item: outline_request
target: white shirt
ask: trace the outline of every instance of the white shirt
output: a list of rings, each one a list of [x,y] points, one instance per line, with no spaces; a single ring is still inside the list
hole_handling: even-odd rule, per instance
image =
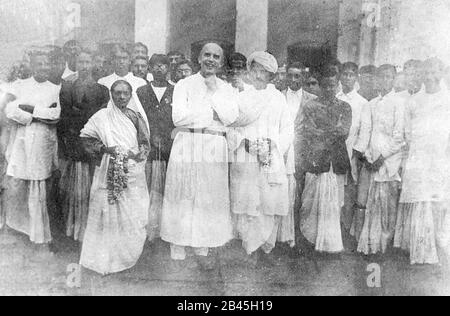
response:
[[[132,86],[133,92],[134,105],[137,107],[131,109],[141,114],[146,124],[149,129],[149,125],[148,121],[147,116],[139,99],[137,95],[137,89],[148,84],[144,79],[135,76],[130,71],[126,76],[122,77],[119,76],[115,73],[109,76],[99,79],[98,83],[106,87],[110,91],[112,86],[115,82],[119,80],[123,80],[127,82]],[[131,101],[130,106],[133,106],[133,103]]]
[[[157,97],[158,101],[161,102],[162,96],[163,98],[165,91],[166,93],[167,87],[155,87],[152,83],[151,85],[154,92]]]
[[[29,78],[12,85],[11,92],[18,98],[6,105],[5,110],[6,116],[12,123],[10,136],[6,153],[6,157],[8,162],[7,175],[13,177],[25,180],[45,180],[49,178],[57,166],[57,138],[55,126],[32,122],[33,118],[38,118],[50,120],[55,120],[59,119],[61,110],[59,102],[59,98],[60,88],[49,81],[43,83],[39,83],[33,78]],[[33,114],[24,111],[19,108],[20,103],[35,106]],[[54,103],[58,104],[56,108],[49,108]]]
[[[379,96],[363,106],[361,117],[361,129],[354,146],[357,151],[364,153],[368,161],[372,163],[382,156],[385,158],[384,164],[375,175],[375,181],[380,182],[397,181],[401,181],[399,170],[403,157],[403,148],[405,144],[404,132],[405,120],[405,101],[393,91],[383,97]]]
[[[232,124],[238,116],[239,112],[237,105],[237,94],[227,83],[216,77],[218,87],[217,91],[212,95],[208,95],[204,77],[199,73],[182,80],[177,83],[174,90],[173,101],[173,121],[175,126],[193,128],[211,128],[215,130],[225,130],[224,126]],[[213,109],[219,115],[221,122],[213,120]]]
[[[438,93],[432,94],[428,94],[424,91],[422,91],[412,97],[406,105],[405,116],[406,125],[405,130],[406,137],[409,148],[407,159],[405,166],[401,202],[406,203],[429,202],[441,202],[449,199],[450,192],[450,94],[446,89],[442,89]]]
[[[346,94],[342,91],[338,93],[336,97],[340,100],[346,102],[351,106],[352,112],[352,123],[347,141],[346,142],[349,158],[352,162],[352,175],[354,180],[357,180],[357,170],[356,163],[352,159],[353,151],[353,147],[355,143],[360,130],[361,122],[361,112],[363,107],[368,101],[359,94],[355,88],[350,93]]]
[[[62,79],[65,80],[69,77],[74,75],[78,76],[78,72],[77,71],[73,71],[69,69],[68,65],[66,62],[66,67],[64,72],[62,76]]]
[[[294,91],[289,88],[288,88],[286,92],[286,96],[287,104],[291,114],[292,118],[295,120],[296,117],[300,109],[300,107],[303,101],[303,89],[297,90],[299,91]]]

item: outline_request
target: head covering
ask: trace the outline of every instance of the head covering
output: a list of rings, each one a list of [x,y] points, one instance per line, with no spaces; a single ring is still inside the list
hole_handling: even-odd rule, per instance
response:
[[[266,52],[258,51],[260,52],[256,52],[252,53],[248,59],[248,67],[250,67],[253,62],[255,62],[262,65],[267,71],[275,74],[278,70],[278,65],[277,61],[274,56]]]

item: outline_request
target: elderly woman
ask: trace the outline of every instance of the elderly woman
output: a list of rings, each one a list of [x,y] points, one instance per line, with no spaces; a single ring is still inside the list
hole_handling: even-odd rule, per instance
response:
[[[64,82],[60,93],[61,111],[61,119],[58,125],[58,133],[60,156],[64,162],[61,166],[62,176],[60,183],[60,196],[65,222],[66,235],[82,242],[87,222],[90,189],[94,166],[91,162],[91,158],[84,150],[79,136],[82,129],[92,115],[102,108],[106,106],[109,100],[109,92],[107,88],[95,82],[92,76],[92,54],[87,51],[82,51],[77,58],[78,79],[74,82]]]
[[[248,62],[251,80],[254,87],[241,93],[239,97],[240,115],[233,128],[228,135],[232,162],[231,167],[231,203],[232,211],[236,218],[236,229],[247,253],[251,254],[260,249],[267,254],[274,248],[282,218],[288,217],[289,209],[288,182],[284,158],[293,140],[294,130],[293,122],[284,97],[273,85],[269,83],[278,70],[277,60],[271,55],[264,52],[256,52],[249,57]]]
[[[146,237],[146,226],[148,218],[149,198],[145,174],[145,165],[149,150],[149,136],[146,124],[142,117],[128,107],[132,99],[132,86],[125,81],[119,80],[112,85],[111,90],[112,99],[107,108],[99,111],[90,119],[81,132],[82,143],[85,149],[92,158],[101,161],[96,168],[92,185],[88,221],[81,254],[80,265],[104,275],[119,272],[130,268],[134,266],[142,253]]]

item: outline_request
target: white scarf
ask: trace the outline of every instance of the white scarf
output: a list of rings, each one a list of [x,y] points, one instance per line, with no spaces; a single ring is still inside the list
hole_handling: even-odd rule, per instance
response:
[[[117,146],[126,151],[131,150],[138,151],[137,131],[135,126],[133,123],[111,100],[106,109],[102,109],[93,116],[84,127],[80,135],[82,137],[89,137],[101,140],[106,147],[112,147]],[[130,103],[134,102],[132,98]],[[127,106],[130,107],[131,103]]]

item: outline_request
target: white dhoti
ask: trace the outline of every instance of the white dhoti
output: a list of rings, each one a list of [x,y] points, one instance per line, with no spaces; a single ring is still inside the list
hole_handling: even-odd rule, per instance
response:
[[[51,242],[52,238],[51,236],[49,218],[47,206],[47,181],[31,180],[22,180],[11,177],[7,177],[5,187],[5,191],[3,194],[3,208],[5,209],[6,225],[14,230],[28,235],[32,242],[38,244],[45,244]]]
[[[151,241],[160,237],[162,209],[163,205],[163,200],[165,185],[165,180],[167,167],[167,163],[164,161],[153,161],[147,163],[146,167],[147,171],[147,183],[149,190],[150,198],[150,202],[148,214],[149,220],[147,228],[147,232],[148,238]]]
[[[249,255],[261,247],[267,254],[275,247],[282,219],[288,216],[289,212],[289,202],[288,181],[286,176],[280,176],[279,183],[273,184],[269,184],[268,179],[268,175],[262,171],[258,163],[233,163],[231,167],[231,193],[232,211],[237,217],[236,228],[244,248]],[[288,238],[293,237],[288,235],[290,227],[284,226],[283,238]],[[287,221],[283,224],[288,224]]]
[[[178,134],[174,142],[166,176],[166,182],[161,225],[161,238],[174,245],[186,247],[203,248],[221,247],[233,238],[233,232],[230,211],[227,150],[227,144],[224,137],[218,135],[183,133]]]
[[[294,175],[288,175],[288,181],[289,203],[289,212],[287,216],[281,216],[279,226],[277,237],[277,241],[287,243],[292,247],[296,246],[295,245],[295,215],[294,217],[295,210],[297,191],[297,187],[296,180]]]
[[[302,199],[303,203],[301,211],[301,218],[300,227],[302,233],[308,241],[315,245],[315,249],[320,252],[338,253],[344,250],[341,231],[340,217],[341,209],[344,204],[344,191],[345,175],[335,175],[332,169],[329,173],[324,173],[317,175],[307,173],[305,184],[305,188]]]
[[[445,202],[421,202],[400,204],[395,232],[394,247],[400,248],[409,252],[411,264],[437,264],[450,259],[450,214],[449,201]]]

